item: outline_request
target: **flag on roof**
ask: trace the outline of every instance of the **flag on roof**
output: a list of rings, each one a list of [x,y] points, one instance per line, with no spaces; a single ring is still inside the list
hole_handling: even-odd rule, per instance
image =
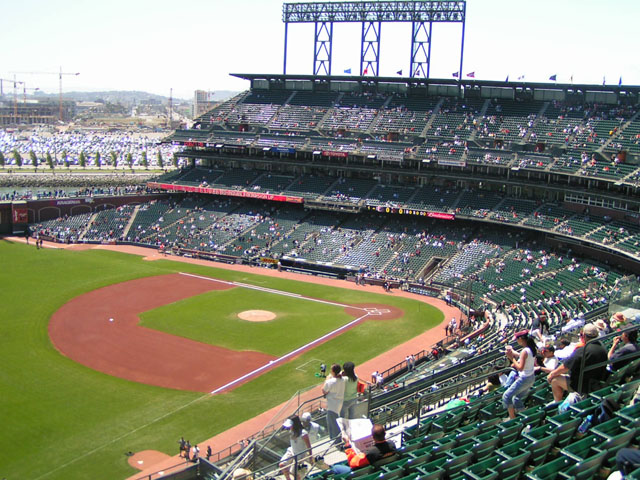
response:
[[[551,81],[556,81],[557,79],[557,74],[555,74],[549,77],[550,82]]]
[[[475,72],[470,72],[465,75],[470,78],[475,78]]]
[[[455,72],[451,74],[453,75],[452,76],[456,78],[458,78],[459,74],[459,72]]]
[[[505,82],[509,82],[509,76],[508,74],[505,80]]]
[[[526,75],[522,75],[517,78],[519,80],[524,80],[525,76]]]
[[[573,83],[573,73],[570,78],[570,82]]]
[[[403,70],[400,70],[396,72],[398,74],[396,75],[402,76],[403,74]]]
[[[621,86],[622,84],[622,77],[619,78],[618,86]]]
[[[351,68],[347,68],[349,69],[345,69],[344,72],[346,74],[351,74]]]
[[[606,78],[607,77],[603,76],[603,80],[602,85],[604,86],[606,83]]]

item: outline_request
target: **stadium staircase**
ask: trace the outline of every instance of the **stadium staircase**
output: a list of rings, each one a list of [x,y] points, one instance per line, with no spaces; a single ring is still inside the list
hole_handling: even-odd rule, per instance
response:
[[[442,106],[445,101],[445,98],[442,98],[437,104],[434,108],[432,113],[428,121],[422,131],[420,132],[419,137],[426,138],[427,134],[439,113]]]
[[[364,133],[371,135],[373,130],[377,125],[379,121],[383,114],[383,111],[386,109],[393,99],[393,95],[389,95],[383,104],[379,107],[378,112],[374,118],[369,126]]]
[[[279,114],[283,108],[284,107],[290,103],[297,93],[297,91],[295,91],[291,93],[291,94],[276,111],[275,111],[273,115],[269,120],[264,126],[264,129],[269,132],[271,131],[270,128],[277,119]]]
[[[136,205],[128,222],[123,231],[121,239],[125,239],[128,235],[130,229],[134,222],[139,210],[140,210],[140,205]]]
[[[484,118],[485,115],[490,105],[491,100],[487,99],[484,103],[480,111],[477,116],[477,118]],[[472,131],[472,132],[468,139],[469,142],[474,142],[476,138],[478,130],[477,128]]]
[[[341,92],[340,94],[331,107],[327,108],[327,112],[325,114],[317,123],[317,125],[314,131],[321,135],[323,134],[323,127],[326,121],[330,118],[333,113],[333,108],[334,110],[335,105],[339,105],[341,101],[345,94],[345,92]]]
[[[91,215],[91,216],[85,227],[82,231],[78,237],[78,240],[81,241],[85,239],[85,235],[90,231],[92,225],[93,225],[97,218],[100,212],[96,212]]]
[[[615,141],[619,140],[620,136],[624,136],[625,131],[632,123],[640,118],[640,110],[625,122],[621,125],[616,134],[610,136],[604,144],[600,148],[596,149],[596,152],[601,154],[606,160],[606,155],[604,155],[604,151]]]

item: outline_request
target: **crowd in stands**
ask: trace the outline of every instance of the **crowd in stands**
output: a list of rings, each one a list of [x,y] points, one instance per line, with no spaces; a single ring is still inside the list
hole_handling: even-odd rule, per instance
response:
[[[45,186],[36,189],[28,188],[18,189],[6,192],[0,192],[0,201],[9,201],[39,199],[65,198],[82,197],[107,196],[138,195],[158,192],[143,185],[133,185],[117,186],[112,185],[101,187],[94,186],[83,188],[76,188],[72,187],[62,188],[49,188]],[[92,178],[87,180],[92,184],[96,183]]]

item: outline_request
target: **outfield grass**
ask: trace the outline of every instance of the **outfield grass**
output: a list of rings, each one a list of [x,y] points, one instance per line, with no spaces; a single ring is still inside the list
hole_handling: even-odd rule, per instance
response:
[[[0,316],[0,414],[2,429],[0,440],[0,478],[61,479],[124,478],[137,472],[127,465],[125,452],[155,449],[173,455],[177,453],[177,441],[182,434],[193,442],[200,442],[290,398],[294,391],[318,383],[312,372],[295,369],[312,359],[334,362],[354,361],[357,365],[424,331],[442,320],[441,312],[423,303],[412,300],[272,278],[162,260],[149,263],[136,256],[97,250],[80,251],[36,250],[31,246],[0,241],[0,277],[2,308]],[[60,355],[50,343],[47,328],[50,316],[69,299],[100,287],[140,277],[170,273],[178,271],[253,284],[343,303],[382,303],[396,306],[405,312],[403,319],[381,322],[365,322],[326,343],[224,395],[210,396],[143,385],[93,371]],[[211,335],[202,325],[180,335]],[[166,306],[154,313],[159,317],[144,320],[161,325]],[[288,333],[301,336],[294,341],[303,341],[308,325]],[[206,295],[200,299],[206,307],[213,300]],[[331,322],[341,323],[339,308]],[[265,343],[263,349],[277,349],[278,345]],[[304,316],[290,319],[285,321],[304,322]],[[225,341],[234,343],[230,332]]]

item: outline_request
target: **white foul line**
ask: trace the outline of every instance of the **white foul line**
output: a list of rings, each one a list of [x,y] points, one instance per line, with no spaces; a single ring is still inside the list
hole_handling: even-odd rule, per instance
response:
[[[213,278],[182,272],[178,272],[182,275],[188,276],[196,278],[238,287],[243,288],[251,289],[268,293],[315,302],[330,305],[347,308],[352,308],[366,312],[370,310],[360,307],[323,300],[306,297],[299,294],[258,286],[237,282],[231,282],[220,280]]]
[[[178,272],[182,275],[244,288],[256,290],[283,296],[341,307],[357,309],[363,311],[363,315],[344,325],[272,361],[212,391],[211,394],[216,394],[265,370],[295,355],[332,336],[354,325],[366,317],[374,315],[380,315],[379,312],[359,307],[306,297],[299,294],[288,292],[237,282],[230,282],[209,277],[182,272]]]
[[[370,315],[369,311],[360,317],[304,345],[256,369],[212,391],[211,394],[219,393],[227,388],[252,376],[289,358],[335,334],[355,324],[364,318]]]

